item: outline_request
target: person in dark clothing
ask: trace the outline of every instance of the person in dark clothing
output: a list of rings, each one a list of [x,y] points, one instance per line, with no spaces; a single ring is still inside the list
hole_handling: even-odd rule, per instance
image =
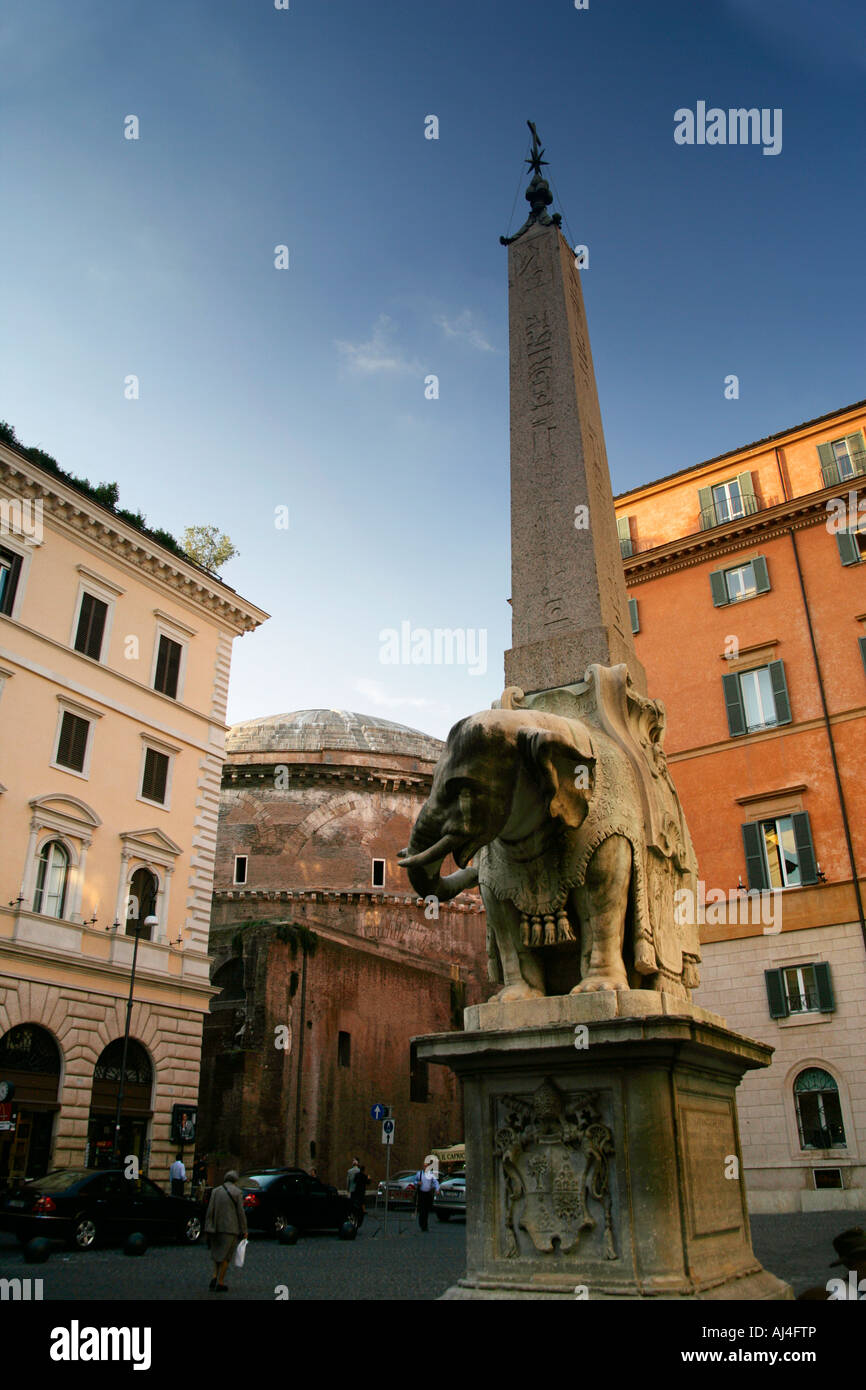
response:
[[[355,1176],[351,1196],[352,1207],[359,1229],[363,1221],[365,1214],[365,1196],[369,1178],[362,1161]]]
[[[414,1176],[416,1184],[418,1223],[422,1232],[427,1232],[429,1215],[432,1208],[435,1193],[439,1191],[439,1184],[434,1159],[428,1158],[423,1169],[418,1170]]]

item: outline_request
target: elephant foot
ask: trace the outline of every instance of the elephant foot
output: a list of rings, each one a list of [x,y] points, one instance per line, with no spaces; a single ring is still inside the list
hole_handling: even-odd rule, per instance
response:
[[[543,991],[533,987],[524,981],[507,986],[494,997],[495,1001],[505,1003],[520,1000],[545,997]]]
[[[587,977],[571,990],[570,994],[577,994],[604,991],[613,991],[628,990],[629,986],[627,978],[624,974],[613,973],[609,974],[598,973]]]

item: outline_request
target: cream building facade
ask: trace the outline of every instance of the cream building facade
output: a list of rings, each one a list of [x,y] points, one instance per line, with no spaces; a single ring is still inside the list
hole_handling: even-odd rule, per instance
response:
[[[105,1161],[111,1152],[135,931],[138,945],[120,1140],[158,1178],[164,1178],[172,1153],[172,1106],[196,1106],[202,1030],[211,995],[207,948],[228,684],[233,639],[254,629],[268,616],[217,579],[11,445],[0,441],[0,1078],[13,1086],[11,1106],[0,1110],[0,1180],[35,1174],[49,1167]]]

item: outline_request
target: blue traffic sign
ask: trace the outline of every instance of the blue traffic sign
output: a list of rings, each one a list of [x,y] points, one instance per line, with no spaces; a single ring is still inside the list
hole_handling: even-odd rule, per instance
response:
[[[373,1119],[377,1121],[382,1119],[386,1116],[388,1107],[378,1103],[373,1105],[370,1112]]]

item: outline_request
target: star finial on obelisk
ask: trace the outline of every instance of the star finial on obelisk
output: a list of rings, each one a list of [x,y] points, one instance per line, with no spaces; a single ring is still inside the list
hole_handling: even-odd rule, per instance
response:
[[[549,162],[542,158],[544,150],[540,144],[535,123],[531,121],[526,121],[534,139],[530,156],[526,161],[533,173],[533,177],[525,193],[525,198],[530,204],[531,209],[529,218],[513,237],[500,237],[500,244],[509,245],[515,241],[531,226],[536,224],[561,226],[561,215],[557,213],[552,215],[547,212],[547,208],[553,203],[553,197],[549,185],[542,175],[541,168]]]

